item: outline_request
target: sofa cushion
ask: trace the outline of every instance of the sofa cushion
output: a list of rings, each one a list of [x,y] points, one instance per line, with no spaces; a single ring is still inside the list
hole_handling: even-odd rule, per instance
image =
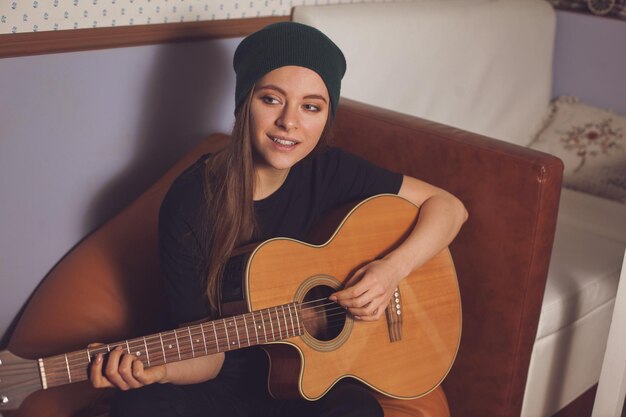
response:
[[[626,206],[615,202],[568,189],[564,189],[561,195],[557,228],[550,267],[537,334],[538,340],[574,322],[615,297],[624,247],[626,243]]]
[[[564,178],[564,186],[573,189],[610,199],[626,204],[626,116],[621,116],[610,111],[596,108],[580,102],[575,97],[560,97],[551,104],[547,123],[530,146],[536,149],[550,153],[562,159],[565,165]]]
[[[534,345],[523,404],[521,417],[551,417],[598,382],[606,345],[614,302],[613,298],[573,323],[536,341]],[[574,408],[580,414],[558,414],[565,416],[589,416],[590,411],[585,415],[585,407]]]
[[[536,338],[531,360],[521,417],[546,417],[551,416],[598,381],[620,272],[620,268],[626,242],[626,205],[588,194],[564,188],[561,195],[556,234]]]

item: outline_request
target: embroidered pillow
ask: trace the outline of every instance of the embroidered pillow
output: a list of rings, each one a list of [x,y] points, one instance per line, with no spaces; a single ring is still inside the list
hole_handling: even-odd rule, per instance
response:
[[[563,182],[565,187],[617,201],[626,204],[626,117],[581,103],[575,97],[558,97],[550,106],[548,121],[530,145],[531,148],[550,153],[562,159],[565,165]]]

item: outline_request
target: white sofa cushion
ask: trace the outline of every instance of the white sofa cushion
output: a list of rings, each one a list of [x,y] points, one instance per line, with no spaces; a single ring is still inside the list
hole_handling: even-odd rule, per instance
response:
[[[423,0],[415,2],[345,4],[319,7],[295,7],[292,20],[317,27],[334,40],[347,56],[348,68],[342,86],[343,96],[526,146],[539,128],[550,101],[555,20],[554,11],[545,0]],[[505,36],[493,36],[502,32]]]
[[[620,269],[626,238],[626,205],[569,189],[562,189],[557,227],[548,277],[535,344],[533,349],[522,410],[522,417],[549,417],[595,384],[598,380],[608,332],[613,304],[619,279]]]
[[[613,298],[580,319],[557,331],[539,339],[534,344],[522,408],[521,417],[551,417],[559,410],[590,388],[598,381],[604,355],[614,303]]]
[[[624,205],[571,190],[564,189],[561,196],[559,216],[549,272],[536,339],[545,337],[574,322],[615,297],[626,238],[626,205]]]

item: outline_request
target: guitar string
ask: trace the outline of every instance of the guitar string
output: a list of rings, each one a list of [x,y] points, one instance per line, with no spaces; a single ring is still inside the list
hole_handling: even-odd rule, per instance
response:
[[[174,330],[171,330],[160,333],[161,337],[158,341],[143,342],[145,338],[155,339],[157,335],[150,335],[143,338],[135,338],[120,342],[115,342],[115,344],[109,344],[109,348],[105,346],[89,349],[90,358],[96,357],[94,354],[109,352],[112,345],[115,347],[122,346],[128,342],[139,343],[148,347],[148,355],[152,347],[158,349],[162,344],[160,341],[164,335],[167,338],[173,337],[176,341],[178,337]],[[314,313],[317,314],[300,320],[301,324],[316,320],[321,316],[331,317],[333,315],[327,313],[334,311],[340,311],[339,315],[345,314],[345,309],[334,302],[330,302],[323,304],[318,304],[311,307],[301,308],[300,312],[319,309],[323,309],[323,311]],[[74,366],[77,359],[81,365],[85,362],[84,356],[87,352],[87,350],[67,352],[68,360],[62,360],[65,363],[58,365],[65,368],[68,364]],[[270,316],[270,320],[275,321],[271,315],[271,307],[270,309],[260,310],[253,312],[243,314],[242,317],[252,315],[253,320],[259,312],[262,316],[262,311],[266,311]],[[230,338],[226,336],[226,329],[222,328],[219,333],[224,333],[224,337],[213,338],[211,339],[216,340],[215,344],[221,345],[221,343]],[[193,332],[199,330],[196,325],[185,328],[175,329],[177,331],[182,331]],[[322,298],[305,302],[298,304],[301,306],[316,303],[327,300],[327,298]],[[323,307],[334,304],[339,306],[331,309],[325,309]],[[286,338],[295,336],[295,328],[292,336],[290,336],[288,330],[285,329]],[[278,335],[279,339],[283,339],[282,331]],[[270,334],[276,341],[275,332]],[[81,356],[78,358],[69,357],[77,355]],[[51,359],[56,356],[52,356],[44,359]],[[280,323],[280,317],[277,316],[277,319]],[[59,359],[65,359],[63,355],[58,355],[63,357]],[[286,319],[286,314],[284,314],[283,319]],[[202,336],[202,331],[200,328],[200,333]],[[293,307],[297,308],[297,304]],[[212,323],[210,321],[206,323]]]
[[[133,343],[139,343],[145,347],[147,346],[148,355],[153,348],[157,350],[162,345],[161,341],[164,336],[167,339],[171,338],[178,339],[178,335],[174,331],[190,332],[198,331],[197,325],[183,328],[161,332],[160,335],[159,341],[154,340],[144,341],[145,338],[156,339],[157,335],[152,335],[141,338],[136,338],[110,344],[108,348],[105,346],[89,349],[90,358],[94,358],[99,353],[107,353],[114,348],[121,345],[124,349],[124,344],[132,342]],[[323,311],[315,312],[315,315],[300,320],[300,323],[305,324],[303,323],[317,320],[321,316],[329,316],[327,312],[338,311],[345,312],[344,308],[339,306],[333,309],[324,309],[325,306],[336,304],[335,302],[315,305],[311,307],[301,308],[300,312],[319,309],[322,307]],[[86,350],[67,352],[68,360],[65,360],[64,355],[61,354],[63,362],[58,366],[65,367],[74,365],[77,359],[81,365],[85,362],[84,356],[87,352]],[[271,315],[271,309],[257,310],[258,311],[243,314],[242,316],[250,316],[250,314],[254,320],[258,312],[262,316],[262,311],[267,312],[272,322],[275,320]],[[220,345],[231,337],[226,336],[226,328],[220,329],[220,333],[225,333],[222,337],[218,336],[217,340],[213,336],[212,340],[216,340],[215,345]],[[298,304],[301,306],[309,304],[318,303],[321,301],[328,300],[327,298],[322,298],[305,302]],[[288,330],[285,329],[286,338],[295,336],[295,329],[293,329],[293,336],[290,336]],[[270,334],[275,341],[276,339],[275,332]],[[282,332],[279,332],[278,338],[283,339]],[[277,316],[277,321],[280,322],[281,318]],[[185,335],[181,335],[183,339],[187,339]],[[283,312],[284,318],[282,319],[286,319],[286,314]],[[78,355],[78,358],[70,357]],[[202,330],[200,328],[200,334],[202,334]],[[297,308],[297,304],[293,307]],[[217,319],[221,321],[225,319]],[[45,359],[53,358],[53,356]],[[110,348],[112,344],[114,347]],[[225,318],[227,321],[229,318]]]
[[[46,366],[46,372],[48,384],[50,387],[59,382],[64,383],[68,382],[67,369],[68,365],[63,361],[59,360],[57,366]],[[192,359],[201,356],[206,356],[206,354],[193,355],[193,351],[188,344],[179,350],[166,354],[166,358],[175,361]],[[79,371],[86,378],[88,378],[88,371],[87,369],[88,361],[83,358],[79,358],[78,362],[70,360],[69,365],[73,380],[79,380]],[[329,321],[324,328],[328,330],[344,326],[345,320],[339,320]],[[156,357],[152,366],[164,364],[162,355],[159,351],[159,356]],[[247,347],[244,342],[243,348],[257,345],[250,343]],[[283,339],[282,332],[278,337],[279,340]],[[145,362],[144,367],[149,368]],[[75,368],[80,365],[80,368]],[[180,360],[178,357],[180,354]]]
[[[195,328],[193,329],[181,329],[180,336],[171,331],[161,333],[161,337],[157,340],[156,336],[150,336],[146,338],[146,343],[141,339],[134,339],[128,340],[128,346],[126,346],[126,341],[110,344],[108,348],[104,346],[89,349],[89,354],[93,357],[99,353],[108,353],[110,349],[114,349],[119,346],[128,351],[131,343],[134,348],[140,347],[139,351],[144,351],[145,345],[148,345],[148,355],[152,349],[156,347],[156,350],[161,351],[161,340],[164,340],[163,345],[172,346],[176,343],[177,336],[180,343],[186,346],[192,346],[188,341],[190,334],[192,339],[196,339],[193,343],[196,347],[200,342],[200,338],[203,334],[201,328]],[[226,337],[226,330],[220,327],[218,338],[211,337],[207,346],[212,348],[216,346],[216,343],[221,345],[232,336]],[[68,359],[71,364],[77,360],[83,363],[86,359],[87,350],[68,352]],[[273,341],[277,338],[287,338],[296,336],[295,327],[292,332],[287,329],[267,334]],[[340,316],[345,316],[345,310],[337,308],[330,311],[330,314],[320,314],[319,316],[327,317]],[[309,317],[311,318],[301,319],[300,322],[305,328],[307,323],[317,321],[318,317]],[[256,332],[251,332],[250,323],[247,325],[248,335],[253,334],[253,337],[245,337],[253,341],[256,337]],[[238,322],[238,330],[245,331],[246,327]],[[58,359],[65,362],[65,355],[57,355]],[[258,338],[265,339],[265,334],[262,333]],[[203,333],[210,333],[209,328]],[[277,323],[276,319],[272,319],[273,323]],[[339,311],[333,315],[332,311]],[[246,343],[244,338],[243,343]],[[46,358],[50,359],[54,357]]]
[[[132,343],[134,344],[139,343],[143,347],[148,347],[147,351],[149,356],[151,350],[155,349],[157,352],[156,358],[162,355],[163,345],[161,341],[164,336],[167,339],[172,338],[176,341],[178,334],[175,334],[174,330],[161,332],[161,336],[158,341],[151,340],[150,342],[144,341],[144,338],[137,338],[113,344],[113,348],[120,346],[124,349],[124,344]],[[331,317],[334,314],[327,314],[330,312],[341,311],[335,315],[345,315],[345,309],[334,302],[329,302],[331,303],[320,304],[302,309],[301,311],[315,310],[320,308],[324,311],[316,312],[314,316],[310,316],[299,321],[303,324],[316,320],[321,316]],[[73,367],[76,366],[76,361],[81,366],[90,361],[85,359],[86,350],[67,353],[68,359],[67,361],[64,356],[58,359],[62,362],[58,366],[66,371],[67,366]],[[285,329],[283,336],[283,331],[271,333],[270,334],[274,342],[277,338],[282,339],[296,336],[294,327],[292,335],[289,335],[288,329]],[[223,342],[228,340],[229,338],[226,334],[226,329],[222,328],[217,339],[212,338],[215,342],[212,347],[221,346]],[[197,339],[198,333],[198,329],[203,336],[202,329],[197,327],[197,325],[192,327],[176,329],[176,331],[180,331],[184,333],[190,333],[193,339],[194,333]],[[108,353],[111,346],[110,344],[108,349],[106,346],[89,349],[90,358],[94,358],[97,353]],[[301,305],[317,303],[328,299],[326,298],[322,298],[309,301],[299,304]],[[189,353],[194,353],[194,348],[190,351],[184,351],[178,348],[174,355],[177,355],[179,351],[181,355]],[[241,316],[254,316],[251,318],[256,318],[258,312],[262,315],[261,311],[254,311],[256,312],[247,313]],[[324,309],[324,307],[333,304],[339,306],[331,309]],[[270,316],[273,323],[275,319],[271,315],[271,309],[266,310]],[[145,336],[150,339],[156,339],[156,335]],[[183,341],[186,343],[187,335],[181,335]],[[241,345],[241,338],[238,338],[238,349]],[[286,320],[286,313],[283,312],[283,320]],[[330,329],[334,326],[329,326],[327,322],[326,328]],[[238,329],[242,326],[235,321]],[[232,345],[226,345],[232,351]],[[125,350],[129,353],[128,351],[130,347],[126,346]],[[281,318],[277,315],[277,319],[280,323]],[[248,346],[253,345],[248,339]],[[198,338],[194,344],[199,344],[199,340]],[[193,341],[191,343],[186,346],[192,347]],[[249,326],[244,326],[244,330],[247,327],[249,332]],[[265,334],[260,338],[265,338],[266,331]],[[169,346],[173,346],[173,344],[167,344]],[[139,349],[139,351],[143,351],[143,349]],[[244,339],[244,346],[246,342]],[[297,305],[293,306],[297,308]],[[45,359],[51,359],[52,357]]]
[[[339,313],[338,314],[326,316],[329,317],[338,317],[340,320],[332,320],[327,322],[323,328],[327,330],[333,329],[339,327],[343,327],[345,323],[345,319],[342,319],[343,314]],[[67,372],[67,367],[64,358],[55,357],[53,357],[59,361],[58,367],[46,367],[46,371],[50,371],[52,369],[60,369],[65,375]],[[179,350],[182,357],[193,352],[190,345],[184,345],[181,349],[174,352],[169,352],[169,355],[174,357],[178,356]],[[69,360],[70,367],[80,365],[85,365],[88,363],[83,354],[82,357]],[[272,336],[275,336],[279,340],[285,339],[284,334],[275,332]],[[162,359],[162,354],[160,351],[156,358],[157,360]],[[257,346],[256,343],[245,346],[245,342],[243,347]],[[204,353],[197,356],[206,356]],[[221,341],[225,341],[226,339],[222,337]],[[267,341],[270,342],[277,340],[275,339]],[[286,337],[293,337],[293,336],[290,335]],[[188,360],[192,358],[184,358]]]
[[[318,304],[311,307],[301,308],[300,311],[301,312],[323,308],[322,312],[315,312],[316,316],[310,316],[299,321],[303,324],[308,321],[318,320],[318,316],[324,316],[322,315],[330,316],[326,313],[333,311],[341,310],[342,312],[346,310],[341,307],[337,307],[333,309],[323,309],[326,306],[335,304],[338,306],[338,303],[332,302],[322,304]],[[67,361],[63,360],[64,363],[60,364],[61,367],[74,366],[77,359],[81,365],[85,362],[84,356],[88,352],[85,350],[81,351],[76,351],[67,353],[68,359]],[[126,342],[139,343],[147,346],[148,355],[152,347],[158,349],[161,344],[160,340],[156,341],[144,342],[144,338],[135,338],[133,339],[129,339],[125,341],[115,343],[115,346],[123,346]],[[91,359],[96,356],[91,353],[99,354],[97,353],[108,353],[110,349],[111,343],[108,348],[104,346],[97,348],[89,349]],[[300,303],[301,306],[322,302],[329,299],[325,297]],[[174,333],[174,329],[160,333],[161,336],[172,337],[176,340],[178,335]],[[188,328],[184,328],[176,329],[176,331],[194,331],[198,329],[192,329],[190,325]],[[256,310],[258,311],[243,314],[242,316],[246,316],[251,315],[255,318],[256,313],[261,313],[261,310]],[[225,340],[225,337],[218,337],[215,343],[219,345]],[[295,328],[293,336],[289,336],[287,329],[285,331],[287,338],[295,336]],[[156,335],[149,335],[145,338],[156,338]],[[271,314],[271,308],[263,310]],[[282,339],[282,333],[281,331],[278,337]],[[79,355],[79,358],[69,357]],[[44,359],[51,359],[53,356]],[[276,336],[272,338],[276,341]],[[298,304],[293,307],[297,308]],[[279,321],[280,321],[280,317],[277,316]],[[225,332],[225,328],[221,330]],[[274,318],[270,319],[274,321]],[[273,333],[271,336],[275,336]],[[227,336],[226,339],[230,339]],[[197,340],[196,343],[200,343]],[[65,359],[64,357],[60,359]],[[127,346],[126,350],[128,350]],[[286,313],[285,318],[286,320]]]
[[[40,381],[38,376],[34,376],[29,379],[22,380],[17,383],[12,383],[1,390],[3,393],[8,394],[10,398],[13,392],[19,393],[20,391],[24,392],[26,390],[33,392],[42,388]]]
[[[58,363],[58,366],[50,366],[46,367],[47,382],[49,386],[54,386],[55,383],[65,383],[68,381],[67,372],[67,367],[64,363]],[[80,363],[70,362],[69,366],[72,373],[72,379],[77,381],[80,380],[79,372],[83,375],[85,379],[88,379],[87,361],[83,359]],[[177,362],[180,360],[187,360],[202,356],[207,356],[204,354],[200,354],[196,356],[193,356],[193,351],[186,346],[180,350],[180,359],[178,359],[179,351],[169,354],[169,359]],[[324,328],[328,330],[338,327],[342,327],[346,321],[343,320],[329,322]],[[154,360],[155,364],[150,366],[152,366],[164,364],[162,355]],[[240,347],[244,348],[257,345],[255,344],[246,345]],[[148,368],[147,364],[144,363],[144,367]],[[80,365],[80,368],[75,368]]]
[[[86,356],[87,350],[71,352],[67,354],[69,360],[65,361],[65,355],[59,355],[46,358],[44,360],[51,360],[55,359],[59,362],[57,366],[52,364],[46,367],[46,371],[53,372],[60,369],[65,375],[67,372],[67,365],[71,368],[78,365],[82,366],[88,363]],[[162,360],[163,353],[160,341],[160,337],[158,341],[148,342],[148,354],[156,352],[155,361]],[[267,336],[273,339],[267,342],[294,337],[296,332],[290,335],[288,330],[270,332]],[[181,355],[191,354],[195,351],[191,349],[191,345],[185,341],[184,349],[178,349],[174,352],[169,351],[166,355],[177,357],[179,351]],[[217,342],[211,345],[215,348],[216,344],[222,347],[229,338],[226,335],[225,329],[221,328],[217,341],[215,338],[211,338]],[[345,319],[331,322],[327,322],[324,329],[332,329],[341,326],[345,323]],[[108,353],[109,351],[106,346],[97,348],[89,349],[92,359],[98,353]],[[325,317],[334,317],[345,316],[345,310],[342,308],[336,308],[332,310],[340,312],[333,314],[324,314]],[[167,341],[170,338],[176,338],[173,331],[160,333]],[[120,346],[127,351],[126,342],[118,342],[119,344],[109,345],[112,351],[116,346]],[[191,331],[192,337],[202,335],[200,327]],[[141,347],[144,347],[143,339],[133,339],[128,341],[134,344],[139,343]],[[301,320],[302,324],[313,321],[317,318],[308,318],[305,320]],[[223,350],[232,350],[232,345],[226,345],[228,347]],[[189,337],[181,335],[182,341]],[[248,346],[243,347],[254,346],[249,340]],[[173,347],[174,342],[167,345]],[[157,336],[151,336],[153,339]],[[164,334],[169,332],[169,335]],[[338,323],[336,326],[334,323]],[[246,344],[244,339],[244,345]],[[198,349],[201,351],[204,349]],[[198,344],[197,340],[195,343]],[[180,330],[185,330],[185,328]],[[194,332],[194,330],[199,332]]]
[[[75,360],[69,359],[73,362],[70,366],[70,362],[61,361],[59,360],[64,359],[64,355],[59,355],[55,358],[59,361],[57,366],[48,366],[47,370],[48,380],[48,385],[51,386],[66,384],[68,380],[67,371],[68,366],[72,368],[70,372],[73,372],[73,380],[80,380],[80,378],[88,379],[88,369],[87,367],[88,363],[84,358],[86,351],[77,351],[66,354],[70,357],[75,354],[79,354],[82,356],[77,358],[82,369],[76,369],[77,364],[76,364]],[[329,321],[324,325],[324,329],[333,329],[337,327],[344,327],[346,318],[345,320],[346,311],[341,307],[326,310],[326,312],[331,311],[339,311],[339,313],[331,314],[326,314],[322,312],[326,317],[337,317],[340,319]],[[177,361],[176,356],[180,356],[180,360],[185,360],[192,359],[194,357],[193,340],[191,344],[183,345],[182,349],[179,348],[176,352],[170,352],[165,356],[166,360],[168,357],[172,360]],[[192,335],[192,338],[202,334],[202,327],[195,326],[187,328],[175,329],[178,331],[186,331]],[[275,338],[271,341],[275,341],[277,336],[280,340],[295,336],[295,328],[293,335],[289,335],[288,330],[270,333],[270,337]],[[157,346],[158,355],[156,355],[155,366],[159,360],[163,360],[161,355],[162,348],[158,350],[159,342],[155,342],[154,344],[150,343],[151,347]],[[160,333],[166,337],[175,337],[174,330]],[[143,344],[143,338],[128,340],[130,342]],[[248,339],[248,346],[245,346],[245,339],[244,341],[244,346],[239,345],[237,349],[254,345]],[[225,341],[225,337],[218,337],[216,344],[219,344]],[[302,325],[303,324],[315,319],[315,317],[301,320]],[[256,311],[251,313],[246,313],[245,316],[249,316],[254,315],[256,318],[256,313],[260,313],[260,311]],[[105,347],[101,347],[100,349],[96,348],[90,350],[90,352],[100,350],[107,351]],[[221,335],[226,336],[226,329],[222,328],[220,332]],[[320,308],[320,305],[307,308],[308,309]],[[328,303],[321,306],[336,304],[337,303]],[[241,328],[241,324],[236,322],[238,328]],[[121,342],[120,346],[124,347],[125,342]],[[232,346],[228,346],[228,350],[232,350]],[[199,343],[199,339],[197,339],[195,343]],[[83,375],[75,375],[79,372]],[[286,320],[286,313],[283,318]],[[150,347],[147,352],[150,353]],[[280,317],[277,316],[279,321],[280,321]],[[149,337],[157,337],[153,335]],[[201,347],[198,351],[202,351]],[[205,354],[197,356],[205,356]],[[191,354],[191,358],[187,356]],[[271,319],[274,323],[274,318]],[[264,334],[261,339],[265,336]],[[146,367],[148,366],[144,363]]]
[[[19,363],[15,364],[9,363],[2,364],[3,368],[0,374],[2,377],[1,382],[9,384],[2,388],[3,392],[8,393],[19,388],[30,387],[40,389],[41,387],[40,379],[38,369],[34,363],[34,361],[27,363]],[[18,381],[13,381],[9,379],[11,377],[17,377]],[[25,374],[30,374],[29,376],[25,376]],[[0,384],[1,386],[5,384]]]
[[[67,369],[70,366],[73,378],[76,381],[76,372],[83,372],[84,378],[88,379],[87,370],[88,361],[84,359],[86,351],[68,352],[69,361],[65,362],[64,357],[56,357],[57,361],[57,366],[47,366],[48,382],[49,386],[55,386],[55,384],[64,384],[68,382]],[[163,345],[158,341],[147,343],[148,347],[148,355],[152,351],[153,357],[156,348],[155,365],[165,363],[167,358],[174,361],[191,359],[196,357],[193,345],[198,348],[197,351],[202,352],[202,348],[203,344],[200,344],[198,336],[203,336],[202,328],[197,326],[192,329],[190,328],[186,331],[191,334],[192,339],[197,338],[195,343],[184,344],[182,350],[179,346],[175,352],[170,351],[163,356]],[[328,330],[344,326],[346,313],[344,308],[333,308],[325,311],[339,311],[339,313],[331,314],[320,313],[326,317],[339,317],[339,320],[327,321],[323,328]],[[260,341],[259,344],[280,340],[296,336],[294,327],[294,331],[291,336],[288,331],[270,332],[269,336],[273,339],[266,342]],[[223,346],[228,341],[227,330],[221,327],[218,337],[212,347]],[[248,346],[244,338],[242,347],[240,342],[236,349],[252,346],[258,344],[253,342],[255,338],[248,338]],[[173,330],[161,333],[166,339],[176,337]],[[146,343],[144,343],[143,338],[128,340],[128,342],[137,343],[145,347]],[[316,320],[315,317],[300,320],[303,326],[308,322]],[[90,353],[100,350],[104,352],[108,351],[105,347],[91,349]],[[227,348],[223,348],[223,351],[232,350],[232,345],[226,344]],[[124,347],[125,342],[122,342],[118,345],[112,345],[113,347],[118,346]],[[266,332],[258,338],[261,340],[265,338]],[[184,332],[186,328],[177,329],[175,330]],[[239,330],[242,327],[240,323],[236,323]],[[81,355],[77,358],[71,358],[75,355]],[[80,366],[84,369],[76,369],[76,366]],[[273,323],[277,323],[276,319],[272,318]],[[156,338],[156,334],[148,337]],[[197,356],[207,356],[201,353]],[[143,359],[144,366],[148,367]],[[181,336],[185,341],[186,337]],[[252,315],[252,313],[247,313],[247,315]],[[207,347],[212,344],[208,343]],[[286,321],[286,314],[284,317]],[[250,330],[249,326],[246,327]]]
[[[61,364],[58,367],[46,368],[46,371],[48,386],[51,387],[64,384],[68,382],[67,371],[67,367]],[[73,380],[78,381],[83,377],[83,380],[88,379],[88,371],[86,367],[79,369],[72,368],[73,373],[72,374]],[[195,357],[185,357],[193,351],[185,349],[180,352],[181,356],[186,356],[181,360],[187,360]],[[339,323],[340,327],[344,325],[345,320],[334,321],[328,322],[328,324],[332,324]],[[338,327],[338,326],[334,325],[324,327],[327,329]],[[85,361],[79,365],[87,366],[87,362]],[[79,371],[82,375],[76,375]],[[69,366],[76,366],[76,364]],[[205,354],[200,356],[206,356]]]
[[[47,358],[46,372],[60,371],[66,375],[68,366],[73,370],[78,366],[86,366],[89,362],[86,358],[86,352],[74,352],[68,353],[68,361],[66,362],[64,357],[53,357]],[[201,356],[207,356],[200,341],[194,341],[194,349],[191,348],[191,344],[187,342],[182,346],[172,351],[174,343],[170,344],[172,348],[166,348],[165,358],[175,359],[179,356],[183,356],[192,355],[192,357]],[[244,339],[237,344],[237,349],[286,339],[301,335],[301,333],[295,334],[289,334],[285,331],[275,333],[269,333],[267,342],[261,336],[259,344],[255,343],[256,338]],[[148,356],[153,357],[152,362],[159,362],[163,361],[163,351],[160,342],[149,344]],[[211,354],[218,352],[214,350],[217,344],[222,347],[222,351],[233,350],[232,343],[228,346],[225,334],[221,337],[218,337],[218,342],[207,346],[211,348]],[[342,319],[335,321],[329,321],[322,327],[327,330],[342,326],[346,319]],[[102,352],[98,352],[94,349],[89,352],[95,357],[94,353],[109,353],[105,348]],[[114,347],[121,346],[126,353],[129,353],[123,343]],[[142,361],[146,363],[146,356],[142,354]],[[192,333],[192,337],[198,338],[199,334]],[[333,316],[345,316],[342,312]],[[130,354],[134,354],[131,350]]]
[[[60,362],[57,367],[47,367],[46,372],[50,374],[56,373],[60,373],[59,377],[62,380],[67,380],[67,366]],[[194,351],[189,348],[189,346],[180,349],[181,360],[186,360],[201,356],[206,356],[204,353],[197,356],[193,356]],[[346,321],[341,319],[328,321],[324,327],[325,330],[328,330],[344,326],[345,322]],[[75,363],[70,362],[70,367],[74,372],[78,372],[73,366],[81,365],[82,366],[87,365],[87,361],[85,360],[79,363],[73,362]],[[257,344],[251,344],[247,346],[242,346],[242,348],[253,346]],[[178,356],[178,351],[172,356]],[[191,357],[187,357],[188,355],[193,355]],[[47,379],[50,381],[50,375]],[[162,360],[162,356],[158,359]],[[340,315],[334,315],[337,317]]]
[[[322,308],[323,311],[317,311],[314,315],[300,319],[300,323],[317,319],[320,316],[324,316],[327,312],[340,311],[346,311],[343,307],[338,306],[332,309],[323,309],[326,306],[336,304],[332,302],[331,303],[323,304],[298,310],[300,312],[314,310]],[[200,325],[193,325],[191,326],[164,331],[160,333],[161,337],[174,338],[187,338],[186,334],[179,336],[173,332],[181,332],[188,333],[189,328],[191,331],[200,330]],[[285,313],[277,311],[282,317],[276,316],[276,311],[261,310],[264,312],[271,316],[271,320],[275,323],[279,320],[283,322],[287,316],[289,310]],[[260,309],[258,311],[242,314],[249,319],[256,319],[261,315],[265,318]],[[106,345],[90,348],[90,352],[100,353],[97,351],[108,351]],[[126,340],[130,342],[143,344],[143,337]],[[108,345],[124,345],[127,341],[119,341]],[[159,334],[152,334],[144,337],[152,339],[158,337]],[[83,350],[71,352],[67,355],[78,353],[83,354],[87,351]],[[227,318],[214,320],[215,321],[231,321],[232,316]],[[237,323],[239,327],[245,328],[241,323],[241,319]],[[208,326],[212,321],[201,323]],[[251,323],[247,323],[249,329]],[[224,331],[223,326],[219,330]],[[161,342],[156,343],[160,345]]]
[[[202,329],[197,325],[176,329],[176,335],[174,330],[165,331],[160,333],[161,338],[166,339],[178,339],[186,340],[190,331],[197,334],[202,334]],[[337,311],[341,312],[337,314],[344,314],[346,310],[342,307],[335,307],[337,308],[325,309],[317,312],[313,315],[300,319],[300,323],[304,323],[314,321],[323,316],[330,316],[333,314],[327,314]],[[241,321],[232,320],[226,319],[219,319],[216,321],[227,321],[236,322],[238,329],[241,328],[245,331],[246,326],[250,333],[250,326],[253,322],[246,322],[247,326],[243,325]],[[275,312],[268,312],[274,314],[268,319],[275,323],[281,323],[287,319],[286,312],[283,317],[275,316]],[[90,353],[95,353],[108,352],[107,345],[89,348]],[[160,334],[145,335],[146,341],[150,340],[148,344],[160,345],[160,341],[153,342]],[[130,343],[144,345],[143,337],[126,340]],[[124,345],[127,341],[120,341],[109,344],[109,347],[113,346],[115,347]],[[216,331],[226,334],[222,323],[220,323],[220,328],[216,327]],[[84,355],[86,350],[69,352],[68,354],[79,354]],[[321,308],[323,306],[309,307],[307,310],[313,310]],[[210,328],[204,330],[204,333],[210,333]],[[258,315],[254,314],[254,320],[259,319]],[[288,329],[282,332],[289,334]],[[246,316],[252,315],[252,313],[247,313]],[[224,338],[217,338],[220,340],[224,340]],[[212,336],[211,340],[216,339]],[[181,333],[180,337],[177,333]],[[265,319],[265,314],[262,318]]]

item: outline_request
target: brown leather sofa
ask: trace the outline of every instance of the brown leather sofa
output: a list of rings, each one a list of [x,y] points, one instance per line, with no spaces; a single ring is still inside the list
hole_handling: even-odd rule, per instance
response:
[[[562,162],[552,156],[431,122],[343,99],[335,126],[334,143],[385,167],[420,178],[450,191],[465,203],[471,217],[450,247],[457,270],[463,306],[463,334],[456,362],[443,384],[453,416],[519,416],[532,346],[535,337],[553,239],[562,175]],[[26,358],[37,358],[84,348],[92,341],[114,341],[142,335],[161,329],[164,318],[164,298],[157,256],[157,216],[160,202],[174,178],[201,154],[220,147],[228,139],[223,135],[210,137],[168,171],[161,179],[129,206],[81,242],[59,262],[44,280],[28,304],[9,342],[9,351]],[[109,390],[93,390],[85,381],[38,392],[29,397],[16,415],[31,417],[62,416],[93,416],[105,414]]]

